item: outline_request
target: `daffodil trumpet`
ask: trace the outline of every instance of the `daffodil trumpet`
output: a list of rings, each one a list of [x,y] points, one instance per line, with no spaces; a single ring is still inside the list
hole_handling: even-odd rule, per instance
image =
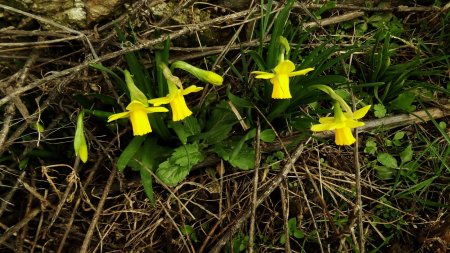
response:
[[[270,81],[273,85],[272,98],[277,99],[288,99],[292,98],[289,85],[289,78],[296,76],[305,75],[310,72],[314,70],[314,68],[307,68],[302,70],[294,71],[295,67],[294,63],[289,60],[281,60],[278,65],[274,68],[273,73],[261,71],[254,71],[250,73],[257,75],[254,78],[263,79],[270,79]]]
[[[339,102],[335,101],[334,106],[334,117],[322,117],[318,119],[320,124],[312,125],[311,130],[315,132],[326,131],[335,131],[335,143],[338,145],[349,145],[353,144],[356,140],[353,135],[351,129],[354,128],[359,127],[364,125],[364,123],[356,120],[363,118],[367,113],[370,109],[371,105],[366,106],[354,112],[347,112],[345,114],[342,110]]]
[[[270,83],[273,84],[272,98],[277,99],[288,99],[292,98],[289,85],[289,78],[296,76],[305,75],[310,72],[314,70],[314,68],[308,68],[301,70],[295,71],[295,66],[293,62],[289,60],[285,60],[285,52],[288,54],[290,50],[289,44],[286,38],[279,36],[278,42],[282,47],[281,52],[279,56],[279,61],[277,66],[273,70],[273,72],[257,71],[250,72],[256,75],[255,78],[260,79],[270,79]]]
[[[123,118],[128,118],[129,116],[131,122],[133,131],[133,135],[138,136],[144,135],[153,131],[152,130],[147,114],[151,113],[164,112],[168,112],[168,109],[163,107],[149,107],[146,100],[145,104],[137,100],[133,100],[125,109],[128,111],[115,114],[109,116],[108,121],[109,122]]]
[[[185,89],[183,87],[181,80],[177,77],[172,75],[171,70],[164,64],[160,64],[164,75],[167,81],[169,92],[167,96],[159,98],[152,99],[147,101],[155,106],[158,106],[164,104],[169,104],[172,112],[172,121],[178,121],[182,120],[191,115],[192,115],[192,111],[188,107],[184,97],[185,95],[202,90],[204,88],[192,85]]]

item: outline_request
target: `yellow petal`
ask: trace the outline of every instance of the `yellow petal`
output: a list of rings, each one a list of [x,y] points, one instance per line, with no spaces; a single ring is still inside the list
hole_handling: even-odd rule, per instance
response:
[[[350,129],[348,128],[339,128],[335,130],[335,143],[338,145],[349,145],[353,144],[356,140],[353,136],[353,135]]]
[[[190,93],[197,92],[203,90],[203,87],[198,87],[194,85],[192,85],[182,91],[181,93],[182,95],[186,95]]]
[[[255,78],[262,79],[270,79],[276,76],[275,75],[275,74],[268,72],[258,71],[254,71],[250,73],[252,74],[256,74]]]
[[[136,110],[130,112],[130,118],[133,130],[133,134],[136,136],[137,135],[144,135],[152,131],[146,110]]]
[[[125,112],[123,112],[111,115],[108,117],[108,121],[106,122],[110,122],[121,118],[127,118],[129,114],[129,111]]]
[[[354,128],[364,126],[364,122],[361,122],[353,120],[348,120],[346,121],[345,122],[345,126],[349,128]]]
[[[323,124],[327,124],[332,123],[336,120],[335,119],[334,117],[321,117],[320,119],[319,117],[319,122]]]
[[[301,70],[297,71],[296,71],[289,73],[289,77],[297,76],[301,75],[305,75],[310,72],[314,70],[314,68],[308,68],[306,69]]]
[[[163,104],[167,104],[170,103],[173,98],[174,97],[169,96],[165,96],[167,97],[164,97],[152,99],[148,101],[149,103],[155,105],[153,106],[158,106]]]
[[[358,110],[353,113],[353,118],[356,119],[360,119],[364,117],[368,112],[371,106],[372,105],[368,105]]]
[[[315,132],[326,131],[333,130],[332,124],[316,124],[311,126],[311,130]]]
[[[284,60],[286,61],[283,61],[276,66],[274,70],[276,74],[283,74],[287,75],[296,69],[294,63],[289,60]]]
[[[292,98],[290,91],[289,84],[289,78],[287,75],[281,74],[271,79],[271,81],[273,85],[272,98],[277,99],[287,99]]]
[[[148,107],[144,109],[146,113],[151,113],[162,112],[166,112],[170,111],[166,108],[162,107]]]
[[[192,115],[192,111],[188,108],[183,95],[180,94],[174,98],[170,103],[170,104],[172,111],[172,116],[173,116],[172,120],[174,121],[178,121],[182,120],[187,117],[191,115]]]

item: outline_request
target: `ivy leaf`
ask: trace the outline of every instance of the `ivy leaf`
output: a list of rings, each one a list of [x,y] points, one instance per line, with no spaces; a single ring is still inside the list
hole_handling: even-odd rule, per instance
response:
[[[374,113],[375,117],[380,118],[382,118],[386,116],[386,111],[387,113],[385,106],[382,104],[375,104],[374,107]]]
[[[155,174],[165,183],[170,186],[174,186],[186,178],[193,166],[199,163],[204,159],[204,155],[198,144],[189,144],[176,148],[172,154],[167,160],[160,164]]]

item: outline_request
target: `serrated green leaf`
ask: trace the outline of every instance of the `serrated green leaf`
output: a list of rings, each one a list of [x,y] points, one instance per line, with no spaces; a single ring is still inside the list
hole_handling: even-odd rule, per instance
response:
[[[377,161],[381,163],[383,165],[389,168],[394,169],[398,168],[397,160],[391,155],[387,153],[379,153],[377,157]]]
[[[155,174],[165,183],[170,186],[174,186],[186,178],[190,171],[193,166],[200,162],[204,159],[204,155],[200,148],[199,144],[189,144],[176,148],[172,154],[167,160],[160,164]]]
[[[117,166],[118,170],[122,172],[125,169],[129,162],[140,148],[145,139],[145,136],[135,136],[130,142],[127,147],[123,150],[122,154],[119,157],[117,161]]]

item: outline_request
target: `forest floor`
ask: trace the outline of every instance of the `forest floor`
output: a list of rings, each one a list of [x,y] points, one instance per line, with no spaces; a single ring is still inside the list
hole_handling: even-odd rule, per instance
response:
[[[305,4],[300,1],[236,1],[139,1],[119,7],[107,17],[85,27],[13,5],[0,4],[0,216],[0,252],[415,252],[447,252],[450,246],[450,4],[439,1],[355,1],[351,4],[322,1]],[[127,104],[140,100],[148,111],[154,108],[145,100],[171,95],[174,89],[184,96],[193,115],[178,121],[169,113],[149,113],[152,132],[142,136],[137,134],[142,121]],[[345,117],[365,123],[354,130],[355,142],[347,134],[344,139],[350,145],[337,145],[340,131],[311,132],[311,126],[328,121],[338,107],[350,106]],[[292,98],[274,99],[275,82],[282,83],[280,63],[288,59],[305,72],[289,79]],[[120,113],[131,118],[132,127],[127,119],[109,122],[113,113]],[[170,106],[154,104],[174,111],[181,106],[171,100]],[[369,108],[364,118],[358,117],[357,109]],[[184,62],[207,71],[183,67]],[[125,79],[123,70],[130,70],[131,79]]]

